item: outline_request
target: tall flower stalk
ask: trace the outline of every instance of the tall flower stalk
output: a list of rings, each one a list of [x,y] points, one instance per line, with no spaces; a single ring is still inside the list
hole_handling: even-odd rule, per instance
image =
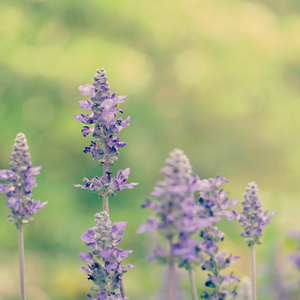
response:
[[[247,186],[244,195],[244,201],[242,201],[243,210],[242,211],[242,215],[239,215],[234,209],[233,212],[235,217],[241,224],[244,230],[241,234],[245,239],[244,240],[250,248],[251,252],[251,267],[252,289],[252,300],[257,300],[256,281],[256,271],[255,248],[255,244],[262,244],[261,236],[262,238],[262,232],[264,228],[270,221],[270,220],[277,212],[273,212],[269,215],[267,215],[268,211],[266,210],[264,211],[261,209],[262,205],[260,201],[260,197],[259,190],[255,182],[250,182]]]
[[[228,181],[224,178],[218,176],[215,178],[205,179],[200,181],[200,190],[198,204],[202,209],[202,218],[209,218],[213,221],[211,225],[200,230],[200,236],[202,239],[202,251],[206,254],[206,258],[201,268],[210,272],[205,283],[206,286],[212,288],[212,293],[204,292],[201,298],[214,300],[233,299],[236,294],[235,287],[231,292],[225,288],[230,284],[236,281],[240,281],[238,277],[233,276],[233,272],[228,276],[220,274],[222,270],[230,266],[239,256],[227,255],[226,250],[219,251],[218,242],[223,241],[226,235],[217,227],[217,223],[221,220],[221,216],[224,215],[230,220],[232,219],[232,214],[227,210],[238,202],[238,199],[229,200],[227,196],[228,192],[219,187],[224,183]]]
[[[24,242],[23,225],[27,224],[33,219],[33,215],[47,204],[47,202],[42,202],[32,199],[31,189],[37,186],[35,176],[40,173],[41,166],[36,167],[32,167],[31,158],[25,135],[23,133],[19,133],[16,138],[13,147],[10,164],[11,168],[10,170],[0,170],[0,180],[5,180],[9,183],[0,183],[0,192],[5,194],[8,198],[5,204],[11,209],[11,213],[7,215],[9,221],[13,222],[18,230],[19,236],[20,275],[21,293],[22,300],[26,300],[25,291],[25,273],[24,250]]]
[[[95,249],[88,253],[80,253],[78,257],[88,263],[89,269],[82,267],[79,268],[88,274],[88,279],[93,281],[95,285],[90,290],[97,293],[96,298],[92,295],[88,294],[89,299],[98,299],[102,300],[107,299],[127,299],[122,277],[125,272],[125,268],[132,267],[131,265],[121,266],[120,263],[132,250],[123,251],[115,246],[120,242],[121,238],[117,238],[116,235],[123,235],[126,222],[115,222],[112,227],[109,217],[109,197],[113,197],[117,191],[127,188],[131,189],[139,183],[126,183],[131,169],[119,170],[116,176],[112,177],[109,168],[117,159],[119,154],[118,150],[127,144],[124,142],[120,142],[118,135],[122,129],[129,125],[130,116],[123,120],[121,117],[117,118],[117,114],[124,112],[117,106],[123,102],[126,96],[117,96],[116,93],[110,93],[110,87],[104,69],[98,69],[94,77],[93,84],[80,85],[79,89],[83,95],[91,95],[89,99],[83,101],[79,101],[81,108],[90,111],[89,113],[81,113],[81,115],[75,115],[76,120],[86,125],[81,130],[84,137],[88,136],[92,136],[92,140],[89,146],[85,146],[84,153],[91,153],[93,159],[103,166],[103,176],[95,176],[91,180],[84,178],[84,185],[78,184],[74,186],[96,192],[103,202],[103,212],[95,215],[97,226],[89,230],[85,233],[81,237],[88,247],[92,247]],[[115,291],[119,289],[120,293]]]
[[[204,227],[210,226],[213,221],[209,218],[199,218],[202,208],[196,204],[195,195],[199,188],[199,180],[198,176],[192,173],[192,169],[188,159],[182,150],[174,149],[166,160],[166,165],[161,171],[164,176],[163,180],[157,183],[151,195],[156,197],[156,201],[147,200],[142,207],[150,209],[154,211],[155,217],[147,219],[148,224],[142,224],[138,230],[139,234],[146,231],[156,230],[167,240],[167,247],[160,245],[153,249],[149,257],[149,260],[157,259],[161,262],[168,264],[169,276],[169,299],[172,300],[176,299],[176,281],[175,266],[183,267],[187,269],[190,275],[191,290],[193,299],[198,299],[194,276],[194,268],[198,265],[203,262],[204,258],[201,249],[201,243],[197,240],[193,238],[194,234]]]
[[[103,199],[103,210],[109,212],[109,203],[108,198],[113,196],[115,191],[127,188],[132,188],[138,183],[125,184],[130,172],[129,168],[119,171],[117,177],[112,178],[109,169],[118,158],[120,148],[124,147],[128,143],[120,142],[118,135],[121,130],[129,125],[130,116],[123,120],[121,117],[117,118],[117,113],[124,113],[118,107],[119,103],[123,103],[126,96],[119,96],[109,91],[110,86],[104,69],[98,69],[94,77],[93,84],[80,85],[79,89],[83,95],[90,95],[89,99],[83,101],[79,101],[81,108],[90,111],[90,113],[81,113],[81,115],[75,115],[76,120],[86,125],[81,130],[84,137],[91,135],[93,140],[91,141],[90,145],[85,147],[84,152],[91,153],[93,159],[103,166],[103,177],[96,176],[90,181],[86,178],[84,178],[85,185],[76,185],[76,186],[89,189],[98,193],[99,197]]]

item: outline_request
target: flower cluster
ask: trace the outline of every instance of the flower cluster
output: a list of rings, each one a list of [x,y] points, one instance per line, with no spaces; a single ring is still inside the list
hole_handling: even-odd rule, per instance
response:
[[[109,91],[110,87],[104,69],[98,69],[96,75],[95,73],[93,84],[88,84],[80,86],[79,89],[83,95],[89,95],[92,97],[84,101],[79,101],[81,108],[91,111],[89,114],[83,113],[80,115],[75,115],[76,120],[86,125],[83,127],[82,132],[84,136],[86,136],[91,133],[94,139],[89,146],[85,148],[84,152],[86,153],[90,152],[94,160],[98,161],[101,164],[105,164],[112,165],[117,158],[119,154],[118,150],[127,144],[124,142],[120,142],[120,138],[117,136],[124,127],[129,126],[130,117],[128,117],[124,120],[120,117],[116,119],[117,113],[123,113],[122,109],[118,109],[118,104],[124,102],[125,96],[117,96],[116,93],[111,94]]]
[[[101,177],[100,178],[96,176],[91,180],[86,179],[88,178],[83,178],[85,185],[76,184],[75,187],[79,187],[83,189],[88,189],[94,192],[97,192],[100,197],[112,197],[114,196],[116,191],[119,191],[127,188],[131,189],[135,186],[139,184],[137,183],[133,183],[125,184],[128,179],[130,171],[130,168],[126,168],[125,170],[119,170],[116,177],[111,178],[111,173],[107,172]]]
[[[206,292],[200,297],[207,299],[232,299],[236,294],[235,289],[230,292],[224,288],[235,281],[239,281],[238,277],[234,277],[232,273],[228,276],[219,274],[222,270],[230,266],[232,262],[233,262],[240,257],[230,255],[226,257],[226,251],[222,251],[218,252],[218,248],[217,243],[224,240],[225,235],[215,225],[221,220],[221,216],[225,215],[228,219],[232,219],[232,214],[226,210],[234,205],[238,202],[238,199],[229,200],[227,196],[228,192],[224,190],[220,190],[220,186],[228,180],[219,176],[215,178],[205,179],[200,181],[200,190],[198,204],[203,209],[202,214],[202,218],[210,218],[213,220],[212,225],[204,228],[200,230],[200,236],[203,240],[202,245],[202,250],[207,254],[208,258],[203,262],[202,269],[211,272],[208,276],[208,278],[204,284],[208,287],[213,288],[211,295]]]
[[[128,256],[133,250],[127,250],[125,251],[115,246],[121,242],[121,236],[124,235],[124,230],[128,222],[115,222],[111,227],[111,222],[106,211],[95,214],[95,220],[96,226],[90,229],[81,236],[81,238],[85,243],[89,247],[94,249],[87,253],[79,253],[77,257],[84,261],[88,264],[88,268],[84,267],[79,267],[79,269],[85,271],[88,275],[88,279],[92,281],[94,284],[90,290],[97,293],[96,298],[92,295],[88,294],[89,299],[97,299],[102,300],[106,299],[123,300],[130,298],[125,297],[121,297],[117,290],[119,290],[122,283],[122,277],[127,268],[132,268],[133,266],[129,264],[122,266],[121,265],[122,260]]]
[[[141,225],[138,231],[140,233],[152,230],[156,230],[166,238],[169,242],[169,253],[161,246],[156,247],[152,252],[149,258],[150,260],[155,259],[167,260],[171,256],[176,259],[178,264],[187,268],[191,267],[191,264],[200,263],[203,258],[200,249],[200,242],[190,237],[201,228],[211,225],[211,219],[197,218],[203,208],[196,205],[195,194],[199,187],[199,180],[198,176],[193,174],[191,166],[188,159],[182,150],[176,149],[170,153],[170,157],[165,160],[167,164],[161,171],[164,176],[164,180],[157,183],[155,188],[151,195],[156,197],[158,201],[153,201],[147,200],[142,207],[146,207],[154,211],[156,217],[146,219],[149,223]]]
[[[47,204],[47,202],[41,202],[33,199],[31,193],[31,189],[37,186],[35,176],[40,173],[41,166],[36,167],[32,167],[31,158],[25,135],[23,133],[19,133],[16,138],[11,157],[11,163],[10,161],[11,170],[0,170],[0,179],[8,181],[8,183],[0,183],[0,192],[5,194],[8,198],[6,205],[11,209],[12,213],[8,215],[8,219],[14,223],[18,227],[23,224],[27,224],[31,220],[33,215]]]
[[[241,234],[245,239],[243,240],[250,246],[256,244],[262,244],[261,236],[262,238],[262,232],[264,228],[270,221],[270,220],[277,212],[273,212],[269,215],[267,215],[268,211],[267,210],[263,211],[261,208],[262,205],[259,199],[260,197],[258,188],[255,182],[250,182],[247,186],[244,195],[244,201],[242,201],[243,208],[242,215],[239,215],[234,209],[233,212],[235,217],[238,221],[242,223],[242,226],[244,230]]]

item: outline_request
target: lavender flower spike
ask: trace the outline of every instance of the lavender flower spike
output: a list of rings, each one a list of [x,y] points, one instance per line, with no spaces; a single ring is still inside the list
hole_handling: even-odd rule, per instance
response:
[[[252,300],[257,300],[256,289],[256,273],[255,250],[255,244],[262,244],[261,238],[264,227],[268,224],[270,220],[277,212],[274,212],[267,216],[267,209],[263,212],[261,208],[262,205],[259,199],[260,197],[258,188],[255,182],[250,182],[247,186],[244,195],[244,201],[242,202],[243,208],[242,215],[240,215],[235,211],[233,210],[236,219],[241,222],[244,230],[241,234],[241,236],[245,237],[244,241],[251,247],[251,262],[252,284]]]
[[[77,258],[79,258],[88,264],[88,267],[80,267],[78,268],[88,274],[88,279],[92,281],[94,285],[90,289],[98,295],[87,294],[90,300],[96,299],[101,300],[126,300],[130,298],[124,296],[117,292],[120,288],[122,284],[122,275],[127,272],[126,268],[130,268],[134,267],[130,264],[121,266],[121,263],[133,250],[123,250],[115,246],[122,240],[120,236],[124,235],[124,230],[128,222],[115,222],[111,227],[111,222],[106,211],[104,211],[99,213],[95,214],[95,218],[96,226],[90,229],[81,236],[81,239],[85,242],[88,247],[93,249],[87,253],[79,253]]]
[[[35,176],[40,173],[41,166],[33,167],[30,160],[31,157],[28,151],[27,141],[25,136],[23,133],[19,133],[16,138],[11,157],[11,163],[10,161],[11,170],[0,170],[0,180],[5,180],[9,183],[0,183],[0,192],[5,194],[8,198],[6,205],[11,209],[12,213],[8,215],[8,220],[13,222],[17,227],[19,235],[19,245],[20,267],[21,298],[22,300],[26,300],[25,291],[25,273],[24,250],[24,242],[23,225],[28,223],[36,212],[44,207],[48,203],[46,202],[42,203],[33,199],[31,195],[31,189],[37,186]]]
[[[116,93],[111,94],[109,91],[110,87],[104,69],[98,69],[94,77],[93,83],[78,87],[83,95],[91,95],[90,99],[83,101],[79,101],[81,108],[90,111],[90,114],[83,113],[80,115],[75,115],[76,120],[84,124],[82,131],[84,137],[91,134],[93,139],[90,145],[85,147],[84,152],[91,153],[94,160],[98,161],[103,168],[103,177],[95,177],[90,181],[86,178],[83,179],[86,184],[82,186],[78,184],[74,186],[98,192],[99,196],[102,197],[103,209],[109,213],[109,204],[108,197],[113,196],[115,191],[119,191],[125,188],[133,188],[137,183],[126,184],[130,170],[129,168],[119,171],[116,177],[112,178],[109,169],[117,159],[119,154],[118,150],[127,144],[124,142],[120,142],[118,135],[123,128],[129,126],[130,117],[127,117],[124,121],[121,117],[117,118],[117,113],[124,113],[118,107],[119,103],[123,103],[126,96],[116,96]]]
[[[261,236],[262,238],[262,232],[264,228],[270,221],[270,220],[277,212],[273,212],[267,216],[268,210],[262,211],[261,207],[262,205],[259,199],[260,197],[258,188],[255,182],[250,182],[247,186],[244,195],[244,201],[242,201],[243,208],[242,215],[244,216],[238,216],[237,212],[233,211],[236,216],[237,220],[242,223],[244,230],[241,234],[241,236],[245,237],[245,242],[250,246],[254,244],[262,244]]]
[[[154,248],[148,260],[157,259],[163,262],[167,262],[169,269],[169,299],[176,299],[175,290],[176,292],[175,265],[177,264],[181,267],[185,267],[190,273],[195,266],[200,264],[204,259],[200,241],[193,238],[192,235],[196,233],[200,229],[211,225],[213,221],[208,218],[200,218],[199,215],[202,210],[200,206],[196,205],[195,194],[199,189],[199,180],[198,176],[192,173],[192,169],[189,160],[182,150],[174,149],[166,160],[166,165],[161,171],[165,178],[157,183],[151,195],[156,197],[157,201],[150,202],[148,199],[142,207],[146,207],[154,211],[156,217],[148,218],[148,224],[142,224],[138,230],[139,233],[152,230],[157,230],[168,242],[168,249],[161,246]],[[191,286],[193,299],[197,299],[196,290],[194,284],[193,274],[191,274]]]
[[[5,180],[9,183],[0,183],[0,192],[5,194],[8,198],[6,205],[11,209],[12,213],[8,215],[8,220],[13,222],[18,228],[23,224],[27,224],[31,220],[33,220],[32,216],[46,205],[48,202],[41,202],[33,199],[31,193],[31,189],[37,186],[35,176],[40,173],[41,166],[36,167],[32,167],[32,164],[30,160],[31,157],[28,151],[27,141],[25,136],[23,133],[19,133],[16,138],[11,157],[11,163],[10,161],[11,170],[0,170],[0,180]]]
[[[118,157],[119,153],[118,150],[127,144],[124,142],[120,142],[120,138],[117,136],[123,128],[129,126],[130,117],[128,117],[124,120],[120,117],[116,119],[118,113],[123,113],[122,109],[118,109],[118,104],[124,102],[125,96],[116,96],[116,92],[112,94],[109,92],[110,86],[105,75],[106,73],[104,69],[98,69],[96,75],[95,73],[93,84],[88,84],[80,86],[79,89],[83,95],[90,95],[91,97],[84,101],[79,101],[81,108],[90,111],[90,114],[83,113],[80,115],[74,115],[77,121],[85,124],[82,130],[83,135],[86,136],[92,133],[93,140],[89,146],[85,147],[84,153],[91,153],[94,160],[98,161],[101,165],[105,164],[110,167]]]
[[[221,216],[224,215],[230,220],[232,219],[232,214],[227,210],[237,203],[238,199],[229,200],[227,196],[228,192],[219,187],[228,180],[219,176],[215,178],[205,179],[200,181],[199,206],[203,208],[202,217],[207,218],[211,218],[213,221],[211,226],[204,228],[200,230],[200,236],[203,240],[202,245],[202,250],[206,253],[208,257],[204,262],[201,269],[209,271],[210,273],[205,283],[206,286],[212,288],[211,293],[205,292],[201,297],[201,298],[213,300],[226,299],[233,299],[236,294],[236,287],[231,292],[225,288],[232,283],[240,279],[231,273],[229,276],[220,274],[222,270],[230,266],[239,256],[227,255],[225,250],[218,252],[219,248],[216,244],[225,238],[225,234],[217,228],[217,223],[221,220]]]

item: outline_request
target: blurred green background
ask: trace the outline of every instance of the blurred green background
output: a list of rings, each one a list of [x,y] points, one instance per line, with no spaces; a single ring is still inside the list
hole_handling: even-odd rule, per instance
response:
[[[141,210],[140,206],[161,177],[160,172],[168,153],[175,148],[182,148],[190,159],[194,171],[202,178],[214,177],[219,174],[230,181],[223,187],[229,190],[231,198],[242,198],[246,183],[255,180],[261,191],[263,207],[279,211],[264,232],[264,244],[257,248],[258,272],[260,299],[277,299],[273,287],[275,270],[295,275],[292,267],[285,259],[285,255],[295,250],[296,244],[285,235],[289,228],[299,228],[300,194],[300,4],[298,0],[267,0],[263,1],[219,0],[89,0],[85,1],[31,0],[0,0],[0,169],[8,168],[14,138],[18,132],[24,132],[27,138],[34,166],[43,165],[42,172],[37,178],[38,187],[33,190],[34,199],[50,202],[25,229],[26,281],[28,300],[84,300],[90,284],[83,272],[76,269],[81,263],[76,254],[87,250],[79,235],[94,225],[92,216],[102,208],[101,201],[91,192],[74,188],[74,184],[81,183],[84,176],[90,178],[103,173],[90,156],[81,152],[90,141],[89,137],[83,138],[80,125],[72,115],[81,113],[78,101],[85,99],[77,89],[79,85],[91,82],[97,68],[106,68],[112,92],[129,96],[121,106],[125,116],[131,115],[131,126],[122,131],[121,139],[129,144],[122,149],[118,160],[112,170],[115,175],[118,169],[131,168],[130,180],[141,183],[133,190],[125,190],[109,201],[112,221],[129,221],[121,246],[135,251],[126,261],[136,266],[123,277],[130,299],[158,300],[164,288],[165,268],[146,261],[150,249],[157,239],[155,234],[136,235],[135,230],[151,212]],[[19,300],[19,287],[17,231],[5,218],[9,211],[5,205],[6,197],[1,194],[0,225],[0,300]],[[221,247],[232,253],[243,256],[230,267],[238,277],[250,276],[249,251],[239,235],[240,225],[223,221],[221,228],[227,235]],[[205,275],[200,270],[197,274],[198,291],[202,290]],[[184,290],[189,286],[183,270],[181,285]]]

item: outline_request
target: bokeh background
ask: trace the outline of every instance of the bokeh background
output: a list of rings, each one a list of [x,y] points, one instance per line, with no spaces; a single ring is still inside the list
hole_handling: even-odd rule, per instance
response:
[[[70,1],[46,0],[0,0],[0,169],[8,168],[14,138],[18,132],[24,132],[27,137],[34,166],[43,165],[42,172],[37,178],[38,186],[32,191],[35,199],[49,202],[25,231],[26,279],[28,300],[84,300],[90,284],[83,272],[76,269],[81,263],[76,254],[87,250],[79,236],[94,224],[92,216],[102,208],[101,201],[91,192],[74,188],[74,184],[81,183],[83,177],[101,175],[102,171],[83,149],[90,141],[89,137],[83,138],[80,125],[72,115],[81,113],[78,101],[84,99],[77,89],[79,85],[91,82],[97,68],[106,68],[112,92],[128,96],[122,107],[125,116],[131,115],[131,126],[122,131],[121,138],[129,144],[122,149],[118,160],[112,170],[115,175],[118,169],[131,168],[130,180],[141,183],[135,189],[121,191],[110,201],[111,221],[129,221],[121,246],[135,251],[126,261],[136,266],[123,277],[131,300],[164,300],[165,268],[146,261],[150,249],[157,240],[155,234],[138,235],[134,232],[151,212],[141,210],[140,206],[152,190],[156,182],[162,178],[160,171],[169,152],[175,148],[183,149],[190,159],[194,172],[204,179],[221,175],[230,181],[223,187],[230,191],[230,197],[242,199],[246,184],[254,179],[260,188],[264,208],[279,211],[265,231],[263,245],[257,248],[259,299],[277,299],[278,274],[290,279],[297,274],[285,257],[296,249],[296,243],[286,236],[290,228],[300,229],[299,213],[300,207],[300,6],[299,0],[259,0],[255,1],[235,0],[125,0],[74,0]],[[6,197],[0,194],[0,300],[19,300],[19,287],[17,231],[5,218],[9,211],[5,205]],[[241,277],[250,275],[249,250],[239,235],[241,229],[239,224],[223,221],[220,226],[227,236],[220,248],[242,256],[229,270]],[[197,271],[197,283],[200,294],[206,274]],[[189,288],[185,273],[181,271],[181,289]]]

